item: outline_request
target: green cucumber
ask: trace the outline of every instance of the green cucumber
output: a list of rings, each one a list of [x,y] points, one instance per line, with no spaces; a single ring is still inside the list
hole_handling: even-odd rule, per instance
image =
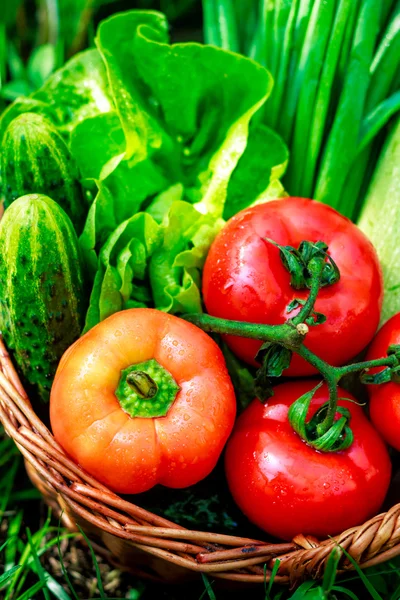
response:
[[[26,194],[34,193],[48,195],[60,205],[68,215],[79,233],[82,229],[86,211],[85,203],[78,179],[78,171],[74,160],[65,142],[53,124],[47,119],[41,115],[33,113],[24,113],[13,119],[6,129],[2,142],[1,161],[2,185],[6,208],[18,198]]]
[[[0,327],[6,343],[25,381],[43,401],[48,401],[51,385],[59,360],[67,348],[79,337],[83,327],[86,307],[84,289],[84,281],[77,236],[69,218],[58,204],[44,195],[30,194],[17,199],[5,212],[0,224]]]

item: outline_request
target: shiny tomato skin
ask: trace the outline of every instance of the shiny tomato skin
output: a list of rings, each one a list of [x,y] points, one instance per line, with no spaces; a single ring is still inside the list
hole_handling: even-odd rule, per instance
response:
[[[225,466],[227,480],[234,499],[245,515],[260,528],[279,538],[289,540],[300,533],[321,537],[338,534],[348,528],[362,523],[378,511],[385,497],[390,481],[391,465],[386,446],[365,416],[361,408],[353,403],[340,400],[339,405],[348,407],[352,413],[351,425],[355,438],[351,448],[335,453],[318,452],[309,446],[292,430],[287,417],[289,406],[300,396],[315,387],[315,380],[302,380],[281,384],[275,388],[275,395],[264,405],[258,400],[254,400],[238,419],[226,449]],[[323,386],[316,392],[310,408],[310,417],[328,397],[327,387]],[[349,393],[341,389],[338,396],[353,399]]]
[[[207,312],[214,316],[235,320],[261,323],[278,324],[296,315],[298,311],[287,312],[287,306],[295,298],[306,299],[308,290],[296,290],[290,286],[290,277],[280,260],[278,248],[265,239],[269,238],[282,245],[290,245],[297,248],[301,241],[325,241],[329,247],[329,253],[339,267],[341,276],[339,283],[321,289],[314,309],[327,317],[326,323],[310,328],[305,345],[332,365],[343,364],[356,355],[370,342],[379,323],[383,295],[382,274],[377,255],[372,245],[357,226],[328,206],[316,201],[292,197],[269,202],[245,209],[229,220],[214,241],[207,257],[203,275],[203,294]],[[256,365],[254,358],[261,345],[259,341],[226,335],[226,342],[237,355],[248,363]],[[291,364],[284,374],[291,376],[308,375],[316,371],[298,356],[294,356]]]
[[[369,385],[368,390],[370,401],[369,405],[370,417],[374,425],[388,444],[400,452],[400,383],[392,381],[391,382],[375,385]],[[373,341],[367,353],[366,360],[373,360],[386,357],[389,345],[400,345],[400,312],[389,319],[378,332]],[[371,369],[371,374],[383,369]]]
[[[61,360],[51,392],[50,411],[52,429],[56,439],[69,455],[89,473],[113,490],[122,493],[138,493],[149,489],[158,483],[174,488],[187,487],[204,478],[214,467],[233,428],[236,411],[235,395],[221,351],[212,339],[197,327],[177,317],[152,309],[130,309],[113,315],[92,329],[70,347]],[[121,371],[130,365],[146,361],[154,358],[171,373],[180,388],[173,404],[165,416],[157,418],[133,418],[123,411],[115,395]]]

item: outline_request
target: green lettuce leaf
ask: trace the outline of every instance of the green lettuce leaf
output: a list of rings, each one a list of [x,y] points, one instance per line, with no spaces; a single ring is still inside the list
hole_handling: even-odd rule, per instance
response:
[[[113,107],[106,71],[100,53],[95,49],[90,49],[76,55],[71,59],[60,69],[55,72],[38,91],[33,94],[32,98],[51,106],[56,118],[56,123],[61,131],[68,133],[74,128],[77,123],[88,117],[101,113],[110,111]]]
[[[218,217],[222,215],[229,178],[246,146],[250,119],[265,101],[272,87],[272,81],[268,72],[257,64],[238,55],[221,51],[217,48],[191,43],[168,45],[167,22],[162,14],[149,11],[132,11],[111,17],[100,25],[96,42],[107,66],[114,102],[125,134],[126,148],[125,160],[131,161],[131,165],[151,160],[171,184],[180,183],[185,187],[185,199],[197,203],[198,210],[204,214],[211,213]]]
[[[117,223],[120,223],[139,211],[141,205],[149,196],[153,196],[169,186],[169,182],[153,162],[148,160],[137,163],[130,159],[126,160],[125,149],[126,145],[124,133],[119,116],[114,110],[84,120],[76,126],[72,132],[70,143],[71,151],[79,167],[83,179],[101,181],[113,199],[113,210]],[[103,144],[106,139],[108,144]]]
[[[114,170],[125,155],[125,139],[118,114],[114,111],[110,111],[92,116],[86,118],[77,124],[71,133],[70,142],[70,150],[80,168],[81,175],[83,179],[103,180]]]
[[[182,201],[173,201],[169,208],[169,200],[164,194],[166,215],[161,225],[148,213],[138,213],[118,226],[108,238],[100,251],[84,332],[115,312],[128,308],[149,306],[173,313],[202,312],[202,305],[200,291],[201,271],[211,243],[223,223],[222,219],[216,220],[210,216],[202,215],[189,203]],[[100,192],[99,194],[98,215],[93,215],[80,239],[87,262],[94,266],[96,259],[96,252],[93,246],[93,237],[89,225],[95,217],[101,218]],[[171,189],[170,193],[175,195],[180,191]]]
[[[176,201],[183,200],[184,190],[182,184],[178,183],[168,188],[164,191],[156,196],[147,208],[146,211],[155,219],[157,223],[162,223],[172,205]]]
[[[263,125],[258,125],[250,127],[250,132],[246,148],[237,165],[229,181],[227,197],[224,209],[224,218],[227,219],[254,202],[270,185],[274,181],[278,180],[284,174],[288,161],[288,150],[281,137],[269,128]]]
[[[208,215],[201,215],[193,206],[185,202],[177,201],[172,204],[163,226],[163,245],[156,250],[151,259],[149,267],[149,274],[155,307],[168,312],[178,313],[191,312],[202,312],[202,305],[200,291],[201,271],[210,246],[223,223],[222,219],[216,220]]]
[[[77,54],[62,67],[49,77],[44,85],[30,96],[25,98],[19,98],[4,111],[0,121],[0,141],[6,128],[12,119],[25,112],[32,112],[39,113],[51,119],[61,132],[68,135],[75,125],[88,117],[112,110],[113,104],[104,64],[100,55],[96,49],[91,49]]]
[[[114,200],[107,187],[103,185],[101,181],[97,181],[98,188],[98,192],[89,210],[83,231],[79,239],[83,259],[86,266],[89,277],[93,281],[95,277],[98,266],[98,256],[100,249],[107,240],[108,236],[117,228],[117,221],[115,215],[114,204]]]
[[[151,216],[145,213],[138,213],[118,226],[108,238],[100,252],[97,270],[91,295],[89,308],[87,314],[84,332],[114,313],[124,309],[141,306],[146,306],[151,303],[151,295],[149,285],[146,280],[148,259],[162,242],[162,232],[160,227]]]

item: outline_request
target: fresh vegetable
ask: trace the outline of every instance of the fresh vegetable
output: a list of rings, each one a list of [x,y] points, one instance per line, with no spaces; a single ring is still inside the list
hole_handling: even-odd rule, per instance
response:
[[[315,535],[319,537],[336,534],[363,522],[378,511],[385,497],[390,481],[391,465],[388,453],[383,442],[351,395],[343,389],[338,390],[341,398],[338,406],[345,407],[350,411],[354,442],[348,449],[340,452],[321,453],[310,447],[292,430],[288,418],[289,407],[298,397],[312,389],[316,383],[312,379],[280,384],[274,389],[275,395],[264,405],[257,399],[239,417],[226,449],[225,466],[227,479],[232,495],[241,509],[251,521],[272,535],[289,540],[299,533]],[[328,398],[328,389],[325,384],[314,393],[309,412],[310,417]]]
[[[77,168],[67,146],[55,127],[49,120],[38,114],[28,112],[19,116],[11,121],[5,132],[2,143],[1,161],[2,181],[6,207],[19,197],[29,193],[38,193],[51,196],[66,212],[79,232],[82,227],[86,209],[79,184]]]
[[[370,417],[374,425],[381,434],[385,441],[396,449],[400,451],[400,384],[396,369],[392,370],[387,368],[371,369],[368,373],[368,379],[374,379],[378,382],[368,386],[368,390],[370,398],[369,407]],[[368,351],[367,360],[374,360],[387,356],[388,350],[391,347],[400,345],[400,313],[397,313],[383,325],[374,339]]]
[[[358,221],[358,225],[374,244],[383,270],[385,292],[383,302],[381,321],[384,322],[400,310],[400,287],[399,283],[400,255],[400,247],[398,243],[398,235],[400,223],[400,120],[398,118],[381,154],[366,197],[363,210]]]
[[[291,159],[284,181],[285,186],[291,195],[310,197],[326,202],[347,216],[355,218],[364,202],[365,192],[382,144],[381,137],[377,135],[400,107],[399,53],[400,49],[400,3],[395,1],[381,2],[374,0],[303,0],[283,1],[279,0],[238,2],[231,0],[203,0],[205,42],[248,55],[267,67],[274,79],[274,88],[258,119],[281,135],[288,145]]]
[[[90,473],[113,490],[123,493],[138,493],[149,489],[157,483],[174,488],[187,487],[204,478],[214,467],[233,426],[236,409],[235,397],[222,354],[215,342],[198,328],[176,317],[151,309],[132,309],[114,314],[87,333],[66,352],[60,363],[51,393],[50,413],[52,428],[56,439],[70,455]]]
[[[331,364],[340,365],[357,355],[370,341],[379,323],[382,300],[382,282],[380,266],[372,245],[355,225],[332,209],[320,203],[300,198],[288,198],[257,205],[241,212],[230,220],[213,242],[204,267],[203,288],[204,301],[209,314],[227,319],[273,324],[283,323],[297,315],[309,293],[309,283],[303,279],[302,266],[299,281],[295,272],[289,274],[280,255],[284,251],[290,262],[301,242],[326,242],[328,254],[337,266],[340,274],[340,280],[329,280],[334,265],[328,260],[322,275],[322,286],[315,303],[315,311],[306,322],[311,327],[304,344],[314,353]],[[226,341],[235,354],[250,364],[257,365],[256,355],[261,346],[260,341],[227,336]],[[316,371],[295,355],[285,375],[305,375]]]
[[[84,282],[77,237],[70,220],[58,204],[46,196],[33,194],[18,198],[5,212],[0,224],[0,324],[7,346],[11,349],[20,372],[42,400],[48,401],[51,384],[59,361],[63,353],[81,334],[86,305]]]

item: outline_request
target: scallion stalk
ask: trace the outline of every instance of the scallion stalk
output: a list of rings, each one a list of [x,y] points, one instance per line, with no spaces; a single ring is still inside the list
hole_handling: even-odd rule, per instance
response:
[[[365,0],[361,6],[358,18],[348,67],[338,107],[330,133],[326,144],[314,193],[314,197],[334,207],[339,206],[344,181],[357,152],[359,132],[364,109],[365,99],[370,80],[370,67],[378,31],[378,25],[380,17],[380,4],[374,0]]]
[[[335,11],[336,0],[324,1],[314,3],[313,11],[310,21],[310,32],[308,29],[303,49],[300,65],[304,73],[296,110],[293,137],[291,144],[291,150],[294,160],[289,161],[289,166],[285,181],[288,189],[292,189],[298,182],[302,182],[306,157],[305,149],[308,145],[312,123],[310,116],[315,114],[315,107],[317,92],[321,74],[326,58],[326,52]]]
[[[302,196],[309,197],[313,191],[317,162],[319,157],[331,102],[332,102],[331,93],[338,62],[346,27],[350,13],[354,4],[353,0],[340,0],[332,30],[319,84],[315,106],[312,115],[312,121],[307,151],[304,152],[305,158],[304,168],[300,184],[301,187],[297,193]]]

